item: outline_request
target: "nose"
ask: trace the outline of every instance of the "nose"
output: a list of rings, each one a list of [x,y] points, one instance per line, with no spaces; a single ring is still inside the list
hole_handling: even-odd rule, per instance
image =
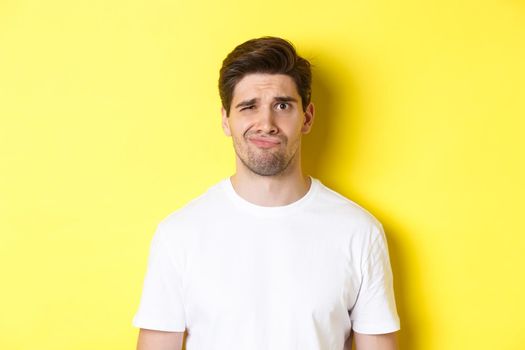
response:
[[[256,131],[258,132],[270,134],[275,134],[278,132],[278,128],[275,122],[275,117],[272,110],[269,108],[262,108],[257,118]]]

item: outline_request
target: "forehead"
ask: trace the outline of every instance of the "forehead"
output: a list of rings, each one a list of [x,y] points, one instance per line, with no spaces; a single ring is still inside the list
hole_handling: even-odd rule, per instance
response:
[[[263,95],[268,95],[269,97],[280,96],[290,96],[299,98],[299,96],[295,82],[290,76],[282,74],[252,73],[245,76],[236,84],[233,93],[232,101],[242,100],[248,98],[254,98]]]

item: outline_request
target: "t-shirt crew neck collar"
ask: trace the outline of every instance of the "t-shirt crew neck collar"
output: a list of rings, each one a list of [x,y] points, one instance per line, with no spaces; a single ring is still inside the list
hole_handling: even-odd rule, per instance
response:
[[[240,196],[235,190],[229,176],[221,181],[221,187],[226,193],[229,199],[233,201],[236,206],[243,210],[251,213],[257,216],[268,217],[275,217],[288,215],[303,207],[312,200],[312,199],[317,192],[319,187],[319,180],[311,176],[309,176],[311,184],[305,195],[294,202],[281,206],[263,206],[252,203]]]

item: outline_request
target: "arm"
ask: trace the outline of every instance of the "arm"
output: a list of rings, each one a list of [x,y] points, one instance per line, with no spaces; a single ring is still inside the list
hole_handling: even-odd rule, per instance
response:
[[[142,329],[141,327],[139,334],[137,348],[137,350],[181,350],[184,336],[184,332],[169,332],[152,330]]]
[[[356,350],[398,350],[397,341],[397,334],[396,332],[384,334],[363,334],[354,332],[354,337],[356,348]]]

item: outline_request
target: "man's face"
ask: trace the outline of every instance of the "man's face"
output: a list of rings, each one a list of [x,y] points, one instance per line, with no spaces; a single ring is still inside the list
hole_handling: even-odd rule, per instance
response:
[[[313,121],[314,110],[312,103],[303,111],[301,100],[294,81],[290,76],[279,74],[271,74],[255,73],[247,75],[237,83],[234,89],[229,117],[223,107],[222,110],[222,123],[225,134],[232,137],[235,151],[239,160],[252,172],[262,176],[272,176],[281,174],[295,161],[300,157],[301,135],[309,132]]]

